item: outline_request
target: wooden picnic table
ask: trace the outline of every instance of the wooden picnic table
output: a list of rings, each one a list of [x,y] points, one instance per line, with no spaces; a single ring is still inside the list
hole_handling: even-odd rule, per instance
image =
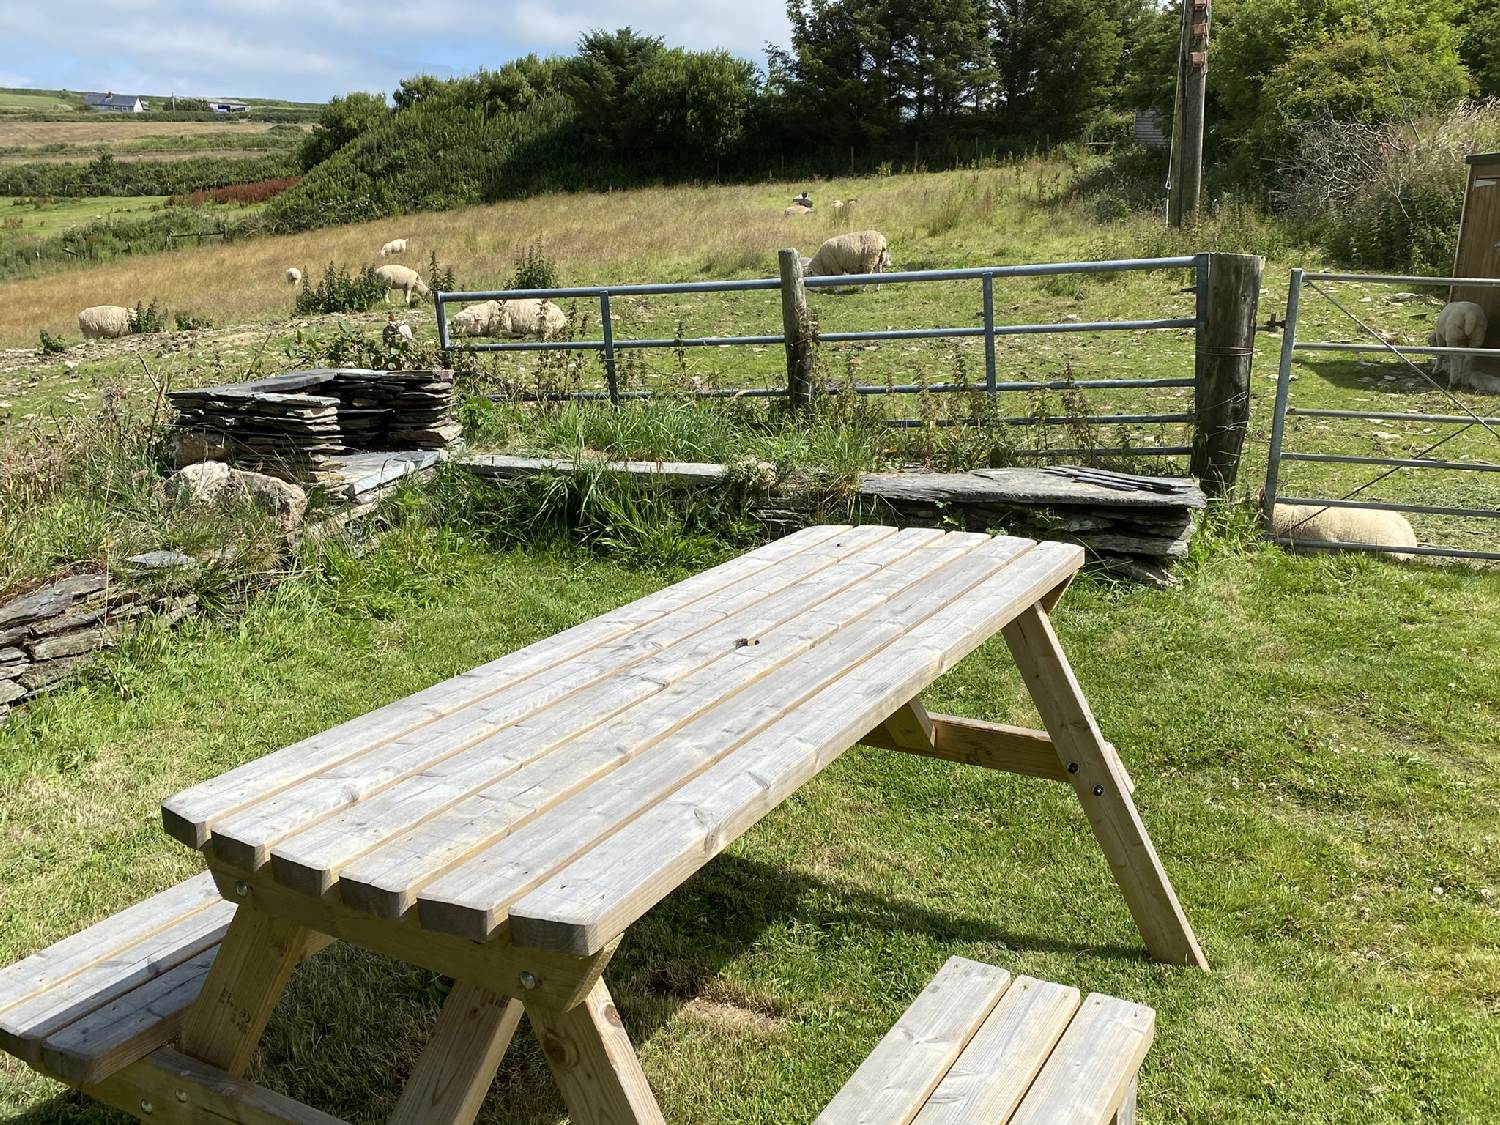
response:
[[[626,928],[847,749],[860,742],[1073,783],[1150,952],[1161,960],[1207,966],[1131,800],[1132,785],[1114,749],[1101,735],[1049,623],[1048,612],[1082,562],[1082,550],[1065,544],[922,529],[822,526],[802,531],[561,633],[186,790],[162,803],[165,830],[204,855],[219,891],[237,907],[202,988],[182,1022],[179,1051],[238,1079],[296,962],[336,938],[449,975],[457,981],[392,1121],[469,1122],[477,1111],[524,1006],[575,1124],[658,1123],[663,1120],[601,975]],[[1048,731],[927,714],[917,697],[937,678],[995,633],[1002,631]]]

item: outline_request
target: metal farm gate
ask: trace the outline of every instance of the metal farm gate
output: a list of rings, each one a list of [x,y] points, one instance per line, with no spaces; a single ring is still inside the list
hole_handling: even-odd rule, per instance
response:
[[[1292,270],[1288,293],[1263,504],[1264,533],[1275,542],[1301,547],[1390,552],[1500,561],[1500,550],[1438,545],[1400,547],[1358,542],[1321,543],[1276,536],[1271,522],[1276,504],[1307,507],[1309,517],[1326,508],[1371,509],[1445,517],[1463,521],[1500,519],[1500,507],[1477,507],[1361,498],[1376,486],[1408,471],[1426,474],[1486,474],[1500,472],[1500,417],[1481,415],[1409,358],[1413,355],[1453,357],[1500,356],[1500,349],[1397,345],[1389,341],[1325,286],[1343,282],[1421,287],[1500,287],[1500,278],[1443,278],[1313,272]],[[1449,413],[1295,407],[1290,402],[1293,367],[1299,352],[1375,353],[1394,357],[1453,404]],[[1427,424],[1435,439],[1408,456],[1364,455],[1286,450],[1287,418],[1329,420],[1329,425],[1356,420]],[[1376,470],[1370,478],[1336,496],[1283,495],[1279,491],[1282,467],[1286,462],[1367,465]],[[1354,343],[1298,339],[1301,298],[1304,286],[1324,299],[1357,328],[1361,339]],[[1477,431],[1488,439],[1480,443],[1487,456],[1450,459],[1438,454],[1461,436]],[[1489,494],[1500,499],[1500,477],[1485,477],[1497,483]]]

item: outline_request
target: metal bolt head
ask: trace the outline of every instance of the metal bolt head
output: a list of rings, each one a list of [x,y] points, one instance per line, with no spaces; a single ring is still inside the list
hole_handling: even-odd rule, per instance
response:
[[[187,1103],[189,1099],[187,1091],[182,1088],[177,1088],[175,1091],[176,1100],[181,1103]]]
[[[144,1099],[140,1103],[141,1112],[148,1115],[152,1113],[154,1109],[154,1107],[151,1101]]]
[[[519,981],[523,989],[529,990],[533,990],[538,986],[539,982],[536,976],[530,972],[523,970],[519,975]]]
[[[1067,767],[1067,771],[1071,774],[1077,773],[1080,765],[1076,762],[1070,762]]]
[[[243,881],[237,881],[235,885],[235,892],[238,897],[248,897],[251,892],[251,888],[247,882]]]
[[[1093,788],[1093,794],[1097,797],[1103,794],[1104,790],[1102,785],[1095,785]]]

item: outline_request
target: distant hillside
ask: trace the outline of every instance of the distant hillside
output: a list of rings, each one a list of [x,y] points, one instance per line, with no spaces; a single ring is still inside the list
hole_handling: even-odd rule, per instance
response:
[[[145,114],[96,113],[84,110],[84,91],[35,89],[31,88],[0,88],[0,117],[21,116],[51,119],[76,117],[92,119],[142,120],[148,118],[196,119],[211,118],[224,119],[225,115],[197,111],[174,113],[168,108],[173,94],[157,94],[134,91],[120,91],[141,97],[150,107]],[[214,94],[247,104],[250,108],[245,116],[262,121],[303,121],[315,119],[323,107],[321,103],[307,103],[273,99]],[[190,96],[179,91],[178,98]]]

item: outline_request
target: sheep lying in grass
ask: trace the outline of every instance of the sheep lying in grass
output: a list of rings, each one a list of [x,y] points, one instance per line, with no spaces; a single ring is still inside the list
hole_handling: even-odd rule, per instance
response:
[[[1272,516],[1272,531],[1277,538],[1309,543],[1362,543],[1381,546],[1412,547],[1419,545],[1410,522],[1398,512],[1369,509],[1339,508],[1319,508],[1312,506],[1275,504]],[[1413,555],[1403,552],[1388,552],[1397,559],[1410,559]]]
[[[419,296],[426,296],[430,291],[415,270],[399,265],[387,265],[376,268],[375,273],[387,283],[386,302],[390,302],[390,291],[398,289],[403,290],[406,306],[410,305],[413,293]]]
[[[1483,348],[1488,326],[1484,310],[1474,302],[1460,301],[1447,303],[1438,314],[1434,331],[1427,337],[1430,346]],[[1434,376],[1446,370],[1452,389],[1469,389],[1483,393],[1500,393],[1500,377],[1479,372],[1474,369],[1474,356],[1434,356],[1432,367]]]
[[[451,330],[456,335],[523,337],[530,336],[547,339],[560,335],[567,328],[567,316],[560,307],[549,301],[533,298],[504,301],[486,301],[467,306],[451,319]]]
[[[80,330],[85,339],[119,338],[129,334],[132,316],[131,310],[125,307],[110,305],[88,307],[78,313],[78,321]]]
[[[813,212],[813,208],[809,205],[805,205],[794,203],[784,208],[783,213],[784,217],[805,215]]]
[[[379,252],[379,256],[386,257],[406,252],[407,246],[407,239],[402,238],[389,241],[383,245]]]
[[[297,267],[289,267],[285,272],[285,278],[287,283],[294,286],[301,282],[302,278],[302,272]]]

